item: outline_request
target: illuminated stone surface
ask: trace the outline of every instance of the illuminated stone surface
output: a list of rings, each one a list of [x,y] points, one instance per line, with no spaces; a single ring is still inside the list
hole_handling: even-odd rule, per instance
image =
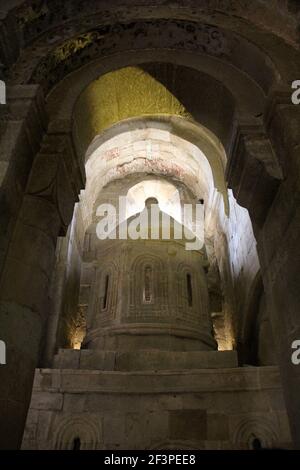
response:
[[[291,363],[291,344],[300,337],[299,242],[299,175],[300,107],[291,103],[291,83],[300,77],[299,40],[299,2],[291,0],[284,2],[265,0],[242,1],[196,0],[179,1],[85,0],[45,1],[2,0],[0,16],[0,76],[7,84],[7,105],[0,105],[0,339],[7,343],[7,364],[0,369],[0,448],[20,447],[36,368],[36,378],[23,446],[29,448],[73,448],[80,437],[82,448],[249,448],[257,438],[263,447],[300,447],[300,369]],[[134,351],[78,349],[84,343],[94,276],[93,236],[97,222],[94,210],[104,202],[116,204],[119,194],[126,197],[137,184],[155,180],[157,193],[165,181],[175,187],[181,204],[203,202],[205,211],[206,288],[209,300],[209,316],[219,351],[144,350],[134,358]],[[145,298],[151,300],[151,270],[145,270]],[[106,154],[106,169],[97,161]]]

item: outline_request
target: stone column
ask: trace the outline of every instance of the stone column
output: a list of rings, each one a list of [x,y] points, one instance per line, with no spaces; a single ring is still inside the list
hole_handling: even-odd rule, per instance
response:
[[[28,407],[30,401],[34,370],[38,363],[40,340],[43,329],[44,313],[47,309],[46,302],[47,290],[54,257],[55,241],[60,229],[60,218],[55,206],[45,199],[26,195],[24,199],[18,220],[13,235],[2,276],[0,287],[0,325],[1,339],[6,342],[7,351],[6,366],[1,366],[0,395],[0,449],[16,448],[20,445]]]
[[[229,185],[233,190],[238,202],[249,210],[255,233],[267,305],[270,312],[270,319],[278,353],[278,360],[281,372],[282,382],[291,429],[295,447],[300,449],[300,366],[293,365],[291,361],[292,350],[291,346],[293,341],[300,338],[300,226],[300,148],[300,108],[291,104],[290,93],[283,96],[273,96],[266,113],[266,126],[269,138],[257,129],[245,128],[239,130],[229,163],[227,173]]]
[[[233,144],[231,149],[226,171],[227,180],[230,188],[232,189],[235,197],[240,205],[247,208],[252,222],[254,234],[257,235],[264,223],[270,207],[273,201],[283,176],[281,165],[269,139],[262,127],[248,123],[241,125],[237,124]]]
[[[0,447],[4,449],[14,449],[20,446],[28,408],[30,401],[34,372],[39,360],[40,343],[46,318],[48,289],[54,263],[57,237],[64,234],[71,219],[75,201],[83,183],[72,148],[70,137],[63,132],[54,132],[49,129],[40,151],[35,158],[29,177],[17,220],[14,226],[6,255],[0,283],[0,325],[1,339],[5,341],[7,348],[7,365],[1,366],[0,395]]]
[[[45,336],[45,347],[42,353],[43,357],[43,367],[51,367],[53,358],[56,350],[56,344],[59,321],[62,310],[62,305],[67,274],[67,258],[69,241],[69,237],[59,237],[56,249],[56,260],[53,275],[51,280],[49,313]]]
[[[291,92],[284,94],[275,93],[270,100],[266,122],[266,126],[273,144],[281,160],[284,174],[284,179],[279,188],[258,240],[258,248],[261,264],[266,300],[270,307],[271,320],[273,327],[274,337],[277,342],[279,353],[278,359],[281,370],[282,382],[291,429],[295,447],[300,450],[300,365],[294,365],[291,360],[293,350],[291,346],[294,340],[300,340],[300,195],[300,106],[291,104]]]
[[[44,100],[40,87],[33,85],[17,85],[19,86],[7,87],[7,105],[0,105],[0,141],[1,145],[0,160],[0,269],[0,276],[5,260],[5,258],[9,243],[18,215],[32,165],[33,158],[39,150],[42,138],[47,126],[47,120],[44,108]]]

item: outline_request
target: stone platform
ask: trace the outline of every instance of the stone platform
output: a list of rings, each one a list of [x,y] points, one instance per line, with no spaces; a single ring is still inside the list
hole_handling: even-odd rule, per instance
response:
[[[132,351],[121,351],[117,352],[113,351],[83,350],[60,349],[54,360],[54,367],[60,369],[74,369],[119,371],[166,370],[183,370],[225,368],[237,367],[238,364],[236,351],[189,351],[185,352],[177,351],[146,350]]]
[[[98,357],[98,369],[88,370],[88,351],[72,351],[76,354],[68,354],[63,350],[56,359],[66,363],[76,356],[77,366],[57,369],[36,369],[34,388],[23,441],[23,449],[72,449],[75,439],[80,439],[81,449],[250,449],[255,439],[259,439],[262,447],[290,448],[291,439],[280,381],[278,367],[228,367],[229,361],[235,361],[234,355],[225,354],[227,367],[186,370],[182,368],[184,360],[173,370],[132,370],[139,366],[139,357],[117,355],[104,358]],[[149,353],[149,361],[143,364],[148,367],[159,359]],[[121,370],[125,365],[133,368],[129,371]],[[198,357],[192,355],[188,359],[195,362]],[[113,370],[98,370],[108,366]]]

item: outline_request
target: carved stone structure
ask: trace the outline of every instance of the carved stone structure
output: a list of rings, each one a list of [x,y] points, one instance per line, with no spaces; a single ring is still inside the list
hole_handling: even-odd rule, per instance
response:
[[[97,241],[94,249],[95,259],[93,265],[94,277],[87,319],[87,333],[84,343],[85,348],[117,351],[122,350],[136,351],[140,349],[180,350],[212,350],[217,347],[212,335],[212,324],[209,313],[209,304],[207,283],[204,268],[207,263],[203,252],[185,250],[186,239],[174,240],[174,218],[170,223],[171,240],[162,239],[162,221],[165,214],[159,211],[158,207],[152,204],[153,212],[158,208],[157,217],[160,221],[157,226],[159,238],[155,240],[151,239],[151,230],[155,230],[155,224],[151,223],[151,199],[144,210],[149,222],[149,239],[132,240],[126,228],[126,240],[118,239]],[[129,225],[136,220],[134,216],[125,223]],[[181,232],[183,227],[177,224]],[[118,226],[117,230],[123,229]]]
[[[0,365],[0,448],[41,448],[239,448],[251,447],[257,438],[263,447],[300,447],[300,367],[291,362],[292,343],[300,338],[299,291],[300,229],[300,106],[291,103],[292,81],[300,79],[299,24],[299,1],[173,0],[114,0],[63,0],[2,0],[0,8],[0,79],[6,83],[7,103],[0,106],[0,338],[6,344],[7,365]],[[163,181],[173,185],[178,212],[185,203],[204,205],[205,251],[190,254],[176,241],[116,241],[116,249],[104,243],[96,255],[93,243],[97,222],[97,208],[102,202],[116,205],[119,195],[132,200],[132,188],[151,180],[162,186],[149,195],[163,201]],[[162,271],[160,282],[155,282],[154,272]]]
[[[99,240],[94,232],[84,252],[83,260],[89,273],[90,286],[86,310],[86,331],[80,350],[60,349],[54,359],[53,370],[38,372],[23,442],[23,449],[73,449],[79,442],[82,449],[129,449],[172,448],[251,449],[256,438],[264,447],[289,446],[290,439],[285,411],[275,403],[279,385],[276,367],[264,368],[264,384],[254,385],[256,368],[245,371],[237,367],[236,351],[217,351],[213,333],[208,290],[208,261],[205,246],[200,250],[186,250],[186,243],[191,239],[192,233],[159,209],[156,198],[149,198],[142,212],[131,217],[110,231],[111,239]],[[131,239],[130,227],[144,221],[143,239]],[[260,413],[253,417],[248,404],[249,396],[259,404]],[[263,403],[261,393],[273,409],[272,414]],[[45,386],[38,384],[43,382],[46,373],[51,383]],[[170,239],[162,237],[167,226]],[[176,231],[185,235],[182,239],[175,238]],[[219,406],[217,396],[223,397]]]

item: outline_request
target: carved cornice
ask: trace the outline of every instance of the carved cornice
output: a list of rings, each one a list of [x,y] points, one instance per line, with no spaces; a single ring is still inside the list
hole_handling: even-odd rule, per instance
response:
[[[254,224],[254,229],[263,225],[268,211],[271,205],[280,183],[283,179],[283,172],[277,157],[270,141],[261,126],[239,126],[237,125],[235,129],[235,137],[231,147],[231,151],[226,170],[226,176],[229,186],[233,191],[238,203],[248,209]]]
[[[15,178],[20,178],[19,183],[19,189],[24,190],[26,185],[26,179],[29,174],[34,157],[40,148],[40,144],[47,127],[47,117],[44,102],[44,98],[40,87],[33,85],[27,85],[25,86],[16,86],[7,88],[7,104],[4,108],[4,112],[0,115],[1,133],[0,131],[1,152],[0,159],[7,162],[7,169],[14,161],[19,175],[15,174]],[[11,186],[13,183],[7,179],[7,184]],[[3,181],[6,180],[3,176]]]
[[[289,186],[293,194],[299,194],[299,160],[300,138],[300,105],[293,104],[291,99],[293,88],[282,90],[275,90],[269,97],[266,110],[265,125],[268,135],[281,160],[281,164],[283,168],[285,176],[289,181]]]
[[[242,147],[248,154],[252,158],[262,163],[267,174],[271,177],[279,180],[283,179],[283,174],[281,166],[270,141],[263,127],[259,125],[249,124],[240,125],[236,122],[234,126],[231,148],[229,153],[230,157],[227,167],[227,177],[229,180],[237,169],[236,164],[236,159]]]
[[[25,193],[32,195],[46,198],[57,206],[65,230],[72,216],[74,205],[80,191],[84,186],[84,170],[77,156],[73,143],[70,123],[66,121],[57,121],[50,123],[49,127],[43,94],[40,87],[36,85],[20,85],[7,88],[7,94],[8,102],[6,108],[6,112],[2,117],[4,131],[1,138],[2,159],[8,162],[16,160],[18,166],[20,158],[22,162],[24,175],[29,175],[24,187]]]
[[[69,224],[72,218],[74,205],[78,198],[79,192],[84,186],[84,180],[80,166],[78,162],[75,150],[73,145],[71,133],[67,132],[63,128],[59,130],[52,127],[45,136],[42,143],[41,148],[34,161],[30,177],[28,183],[26,193],[36,197],[45,198],[56,206],[60,216],[62,225],[62,234],[66,233]]]
[[[76,195],[78,195],[81,189],[84,188],[85,182],[85,171],[83,162],[75,147],[72,132],[72,123],[68,120],[63,120],[50,121],[48,129],[48,138],[52,143],[58,150],[59,153],[63,156],[68,172],[68,174],[72,176],[73,185]]]
[[[44,96],[40,87],[36,85],[21,85],[19,86],[7,87],[7,92],[8,112],[4,118],[8,122],[20,123],[24,128],[25,133],[33,154],[37,152],[43,135],[47,128],[48,121],[45,106]]]
[[[294,90],[290,89],[283,88],[281,89],[276,89],[271,91],[268,97],[266,104],[264,115],[264,123],[267,130],[268,130],[271,124],[273,118],[276,114],[277,110],[282,106],[296,106],[292,102],[291,97]]]

